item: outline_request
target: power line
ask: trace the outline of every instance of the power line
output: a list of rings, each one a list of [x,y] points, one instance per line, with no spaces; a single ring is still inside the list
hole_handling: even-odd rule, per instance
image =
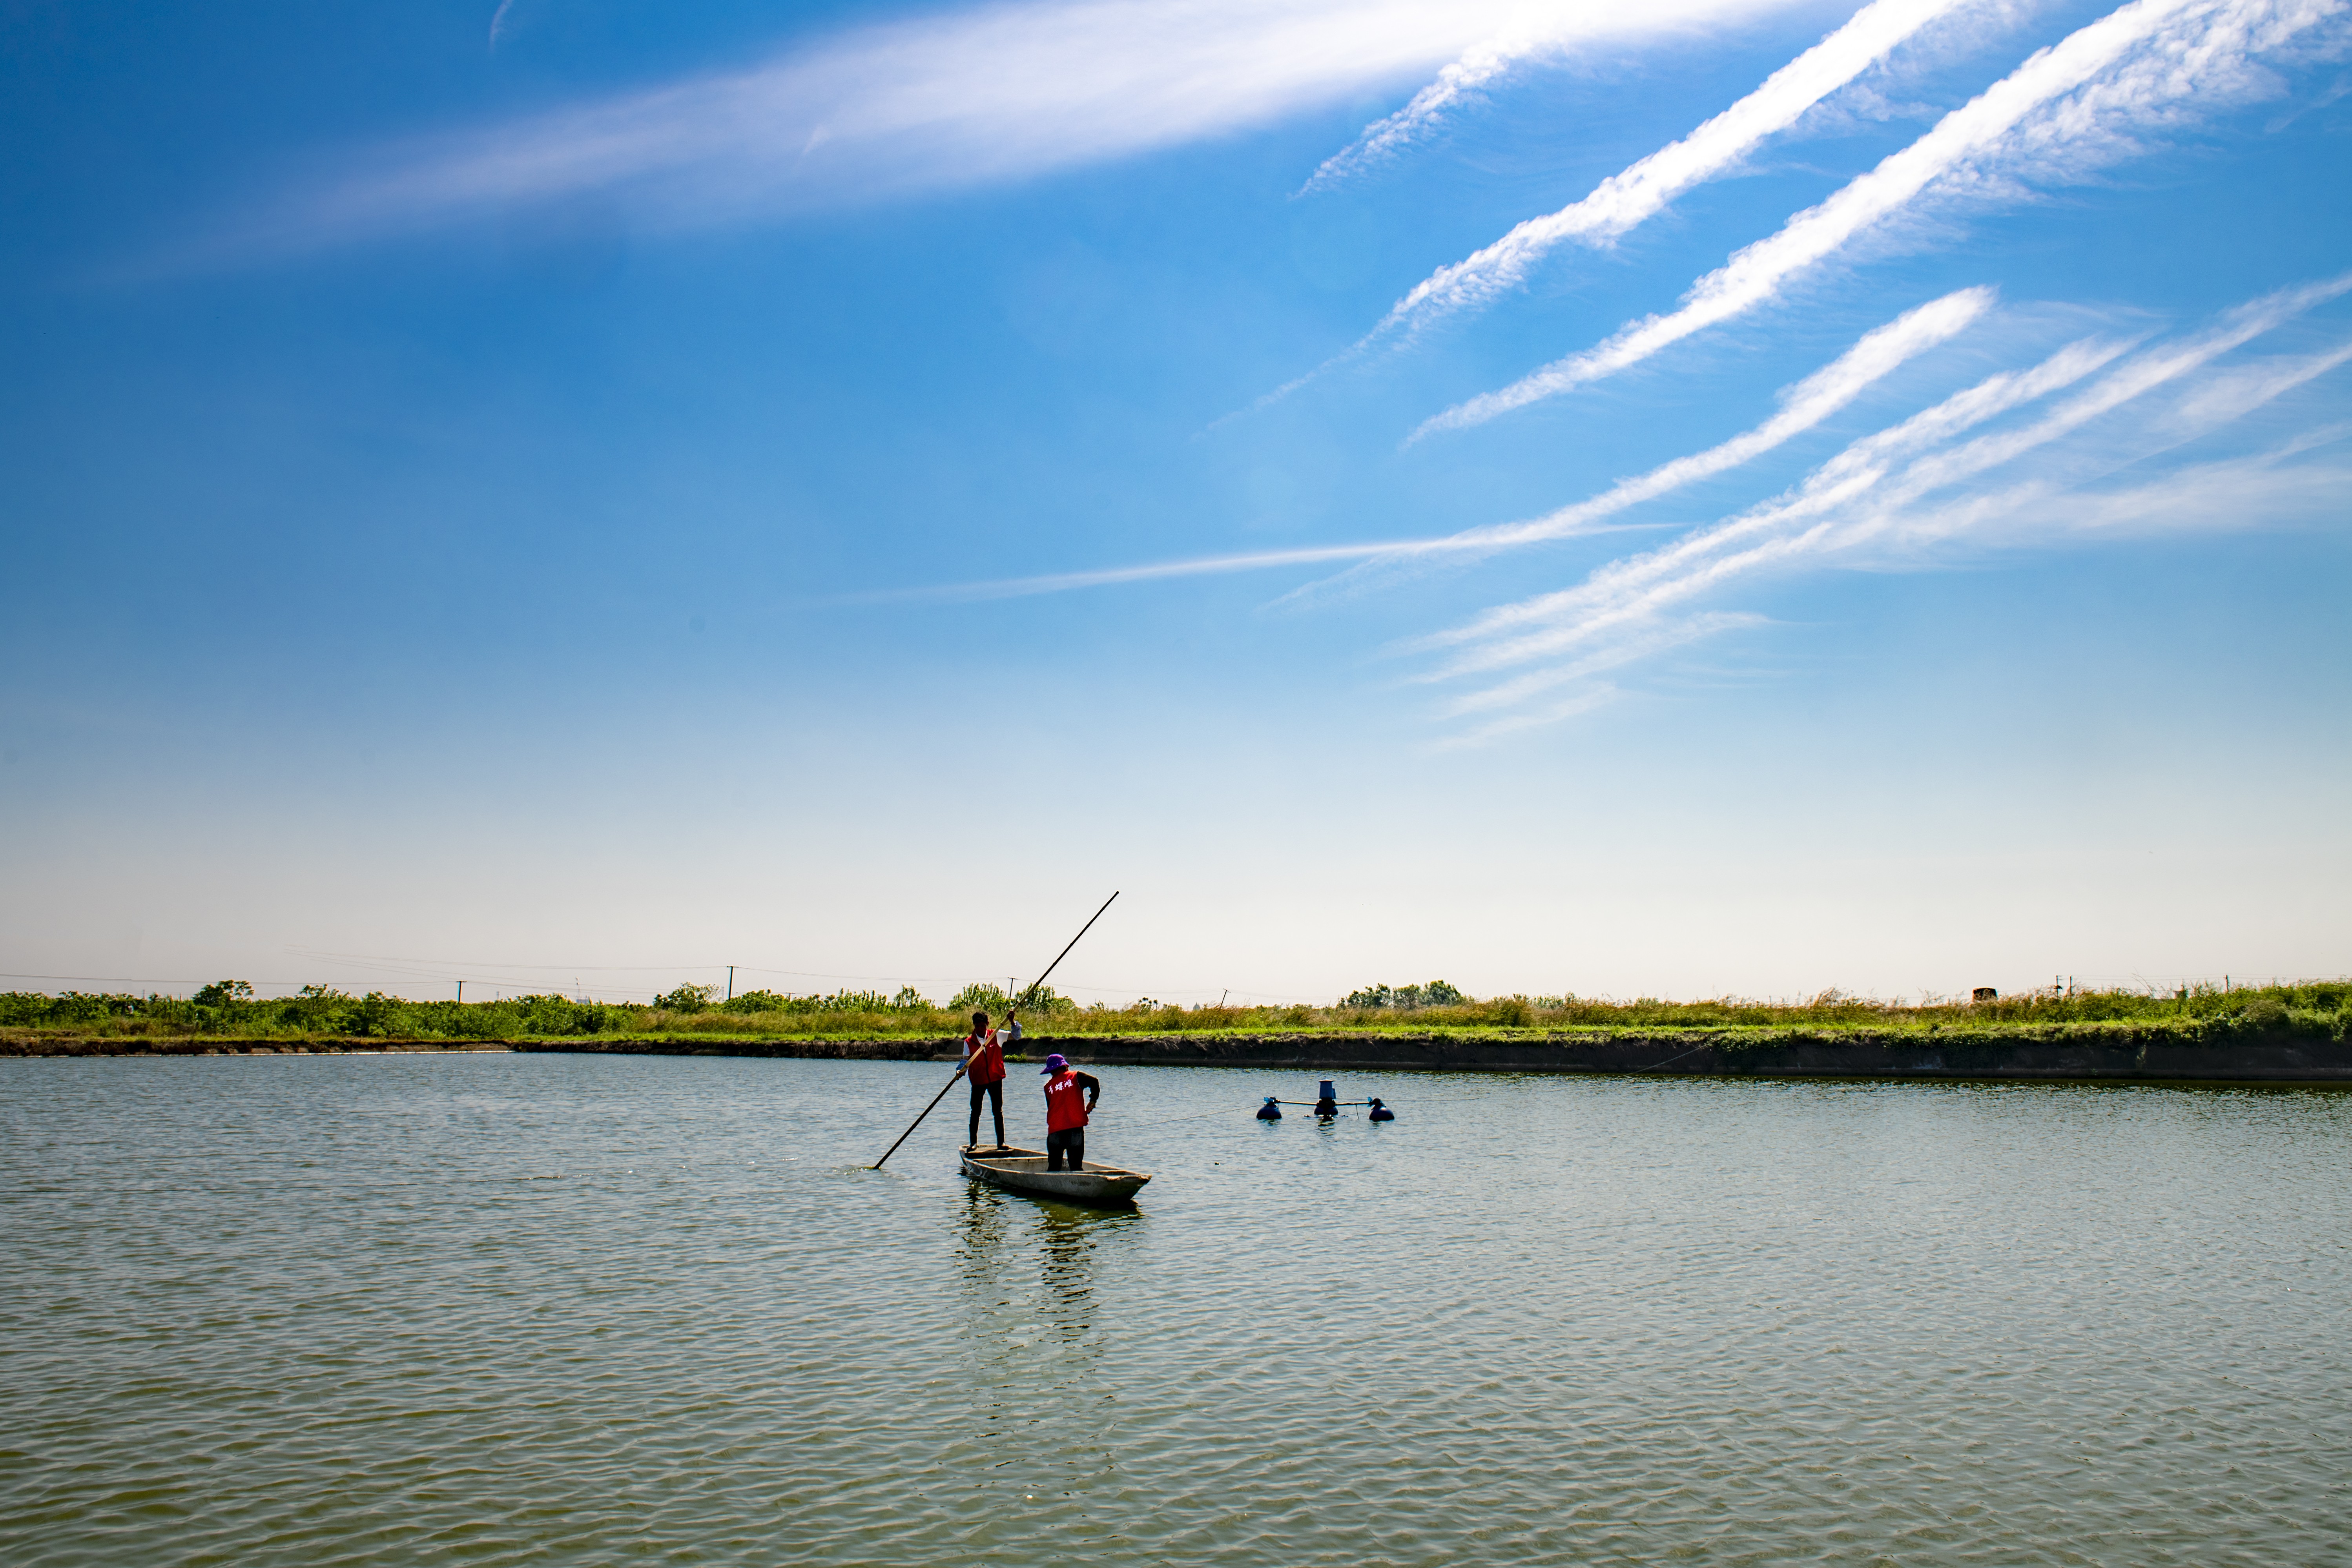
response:
[[[964,984],[990,983],[987,976],[882,974],[795,971],[761,965],[692,963],[653,965],[531,964],[353,954],[289,945],[288,951],[302,955],[335,959],[376,972],[455,982],[457,976],[445,972],[460,968],[472,972],[490,970],[592,973],[688,973],[698,969],[714,973],[731,970],[746,974],[877,984]],[[1207,996],[1209,988],[1065,982],[1065,991],[1103,994]],[[1320,997],[1286,994],[1267,994],[1232,989],[1224,994],[1257,1002],[1319,1005]],[[468,973],[465,978],[478,982],[527,985],[534,983],[523,978]]]
[[[208,982],[143,980],[140,977],[37,974],[0,972],[0,978],[16,979],[35,979],[103,984],[202,984]]]
[[[556,972],[565,969],[580,972],[662,972],[699,968],[717,969],[726,967],[719,963],[678,963],[628,965],[539,964],[487,961],[425,959],[399,955],[354,954],[311,948],[299,944],[289,944],[285,951],[304,956],[354,961],[447,967],[530,969]]]

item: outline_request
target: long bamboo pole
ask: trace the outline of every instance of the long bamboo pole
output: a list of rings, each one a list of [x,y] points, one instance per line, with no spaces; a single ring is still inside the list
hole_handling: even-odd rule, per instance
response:
[[[1007,1010],[1008,1017],[1026,1005],[1066,955],[1119,895],[1116,889],[1041,974]],[[877,1171],[937,1106],[965,1071],[963,1065],[960,1062],[954,1072],[934,1099],[871,1168]]]

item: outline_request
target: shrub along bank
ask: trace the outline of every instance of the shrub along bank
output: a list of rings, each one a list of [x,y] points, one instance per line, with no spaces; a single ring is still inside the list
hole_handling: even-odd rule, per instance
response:
[[[1475,1000],[1440,981],[1421,986],[1363,988],[1330,1006],[1176,1006],[1145,999],[1123,1007],[1083,1006],[1048,992],[1024,1014],[1034,1032],[1054,1037],[1210,1034],[1442,1034],[1552,1037],[1598,1032],[1649,1035],[1687,1030],[1782,1030],[2042,1035],[2064,1026],[2132,1026],[2185,1037],[2250,1029],[2343,1040],[2352,1019],[2352,982],[2338,980],[2249,987],[2188,987],[2162,993],[2052,989],[1978,1003],[1939,998],[1885,1002],[1832,991],[1793,1003],[1730,998],[1687,1002],[1515,995]],[[973,1006],[1001,1016],[1006,997],[995,986],[971,986],[942,1005],[907,990],[791,997],[761,990],[715,1002],[707,987],[682,986],[650,1004],[594,1002],[546,994],[482,1002],[413,1001],[374,991],[359,996],[315,984],[289,998],[256,998],[243,983],[224,980],[186,997],[70,992],[0,994],[0,1039],[226,1036],[252,1039],[318,1038],[465,1042],[627,1037],[879,1040],[952,1037],[962,1034]]]

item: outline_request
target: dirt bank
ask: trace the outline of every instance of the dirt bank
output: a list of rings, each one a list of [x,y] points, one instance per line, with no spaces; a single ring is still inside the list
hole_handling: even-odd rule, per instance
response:
[[[1720,1076],[2352,1083],[2352,1044],[2284,1030],[2190,1034],[2170,1029],[2076,1026],[2034,1031],[1904,1033],[1769,1031],[1621,1033],[1527,1037],[1386,1034],[1213,1035],[1029,1037],[1024,1043],[1031,1060],[1057,1049],[1082,1065],[1209,1066],[1291,1071],[1449,1070]],[[246,1039],[190,1036],[0,1039],[0,1057],[278,1055],[491,1051],[951,1061],[958,1043],[949,1039],[832,1041],[621,1037],[461,1042],[362,1038]]]
[[[142,1036],[29,1036],[0,1038],[0,1058],[114,1057],[351,1054],[508,1052],[519,1048],[514,1041],[407,1040],[353,1037],[284,1038],[280,1037],[243,1038],[198,1035]]]
[[[2222,1039],[2185,1038],[2172,1030],[2053,1029],[2042,1035],[1883,1034],[1728,1031],[1523,1038],[1390,1035],[1030,1037],[1023,1042],[1030,1058],[1057,1049],[1082,1065],[1189,1065],[1311,1071],[1367,1070],[1451,1070],[1623,1073],[1662,1071],[1705,1076],[2352,1082],[2352,1045],[2285,1032],[2234,1033]],[[614,1040],[519,1044],[517,1049],[912,1060],[953,1060],[956,1041],[819,1042],[688,1040]]]

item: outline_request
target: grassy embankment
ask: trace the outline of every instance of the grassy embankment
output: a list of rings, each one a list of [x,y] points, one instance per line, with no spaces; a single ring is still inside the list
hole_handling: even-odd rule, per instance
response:
[[[1886,1002],[1830,991],[1807,1000],[1603,1001],[1567,995],[1467,998],[1445,985],[1363,991],[1330,1006],[1081,1006],[1050,994],[1025,1016],[1035,1036],[1438,1034],[1462,1037],[1637,1036],[1698,1030],[1765,1037],[1789,1031],[2045,1037],[2054,1031],[2127,1029],[2192,1038],[2254,1030],[2342,1040],[2352,1023],[2352,982],[2340,980],[2228,989],[2200,986],[2172,992],[2040,990],[1982,1003],[1940,998]],[[719,1003],[688,985],[651,1005],[582,1002],[549,994],[478,1003],[409,1001],[377,993],[357,997],[316,985],[289,999],[257,999],[224,981],[190,998],[83,994],[0,993],[0,1041],[223,1036],[249,1039],[384,1039],[457,1043],[600,1037],[875,1040],[950,1038],[961,1035],[971,1006],[1002,1014],[1003,993],[979,985],[940,1005],[906,992],[791,998],[760,991]],[[1428,994],[1451,999],[1423,1005]]]

